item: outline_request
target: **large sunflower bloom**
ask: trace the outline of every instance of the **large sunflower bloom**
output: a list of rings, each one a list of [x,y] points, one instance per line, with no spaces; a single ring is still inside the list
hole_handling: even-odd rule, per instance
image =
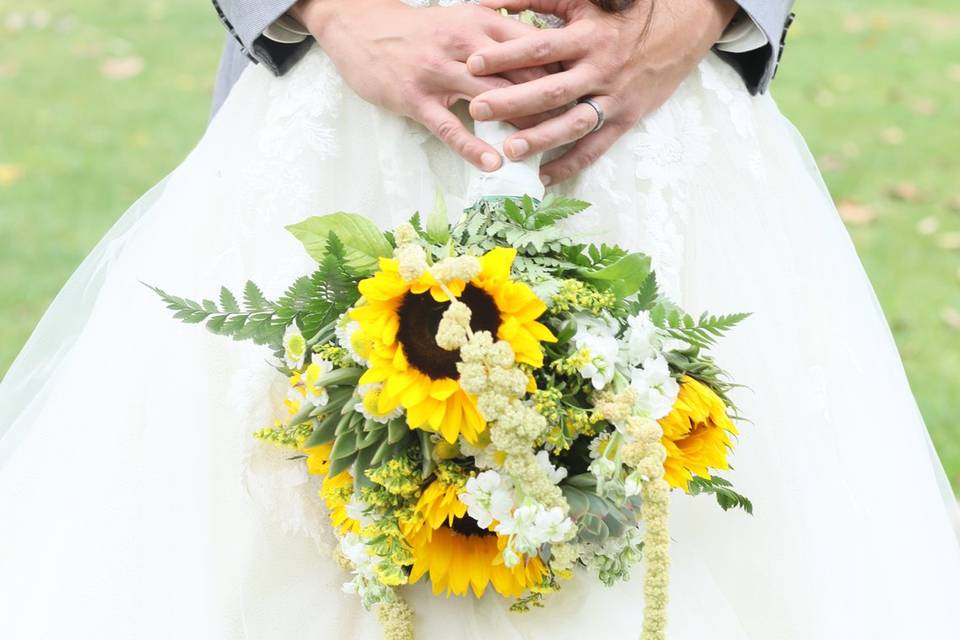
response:
[[[436,342],[438,324],[451,299],[429,272],[410,282],[400,277],[398,260],[381,258],[379,271],[358,284],[364,300],[350,314],[373,344],[369,355],[370,367],[360,380],[359,384],[384,383],[377,402],[379,412],[385,414],[401,406],[405,409],[408,427],[438,432],[451,444],[462,433],[469,442],[476,443],[486,424],[476,408],[475,399],[460,388],[458,381],[459,351],[444,350]],[[537,320],[546,310],[546,306],[527,285],[510,280],[510,269],[517,253],[514,249],[497,248],[479,258],[481,270],[471,281],[452,280],[444,286],[471,309],[471,329],[476,332],[487,331],[510,344],[518,362],[537,367],[543,366],[543,353],[539,343],[556,341],[551,331]]]
[[[709,469],[729,470],[727,455],[732,446],[730,435],[737,435],[737,430],[727,413],[724,401],[707,386],[685,375],[680,382],[680,389],[676,403],[670,413],[659,421],[664,433],[662,442],[668,453],[664,463],[665,478],[672,487],[686,489],[694,475],[704,478],[710,478]]]
[[[424,492],[418,502],[413,520],[404,524],[403,529],[414,558],[409,579],[410,585],[428,574],[434,595],[442,593],[464,596],[471,590],[479,599],[491,584],[496,591],[506,597],[519,597],[525,590],[540,586],[547,571],[538,557],[526,558],[512,568],[505,567],[502,555],[507,539],[478,526],[475,520],[466,515],[466,506],[456,497],[463,487],[436,480]]]

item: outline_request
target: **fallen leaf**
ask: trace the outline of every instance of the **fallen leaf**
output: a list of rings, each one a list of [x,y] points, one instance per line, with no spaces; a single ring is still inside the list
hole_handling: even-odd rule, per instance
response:
[[[127,79],[138,76],[144,69],[144,60],[136,56],[116,58],[108,58],[101,64],[100,71],[101,75],[112,80],[118,80]]]
[[[45,30],[50,24],[51,20],[51,16],[49,12],[44,10],[34,10],[30,16],[30,23],[33,28],[39,30]]]
[[[14,12],[7,15],[4,21],[4,25],[7,30],[14,33],[22,31],[26,28],[28,21],[26,14],[19,12]]]
[[[888,144],[895,145],[899,145],[904,141],[906,136],[903,130],[899,127],[891,126],[882,130],[880,136],[882,140]]]
[[[951,329],[955,331],[960,331],[960,311],[953,308],[947,308],[942,311],[941,316],[941,320]]]
[[[7,187],[17,182],[24,176],[24,171],[22,165],[12,164],[0,164],[0,186]]]
[[[917,186],[911,182],[905,181],[897,184],[889,190],[889,194],[892,199],[909,202],[918,202],[924,199]]]
[[[916,227],[916,231],[921,235],[927,236],[932,235],[938,231],[940,223],[936,217],[928,216],[919,221]]]
[[[852,81],[850,76],[845,74],[841,74],[830,78],[829,84],[838,91],[843,92],[849,91],[852,87]]]
[[[910,108],[915,114],[927,116],[934,114],[937,110],[937,106],[935,102],[928,98],[914,98],[910,104]]]
[[[847,14],[842,21],[842,27],[845,32],[850,33],[861,33],[866,27],[866,22],[862,16],[857,14]]]
[[[836,102],[834,94],[831,91],[820,88],[815,95],[814,100],[817,105],[824,108],[832,107]]]
[[[851,142],[847,142],[842,145],[842,152],[845,157],[850,158],[856,158],[861,155],[861,151],[860,147],[855,143]]]
[[[960,232],[951,232],[940,235],[937,243],[940,248],[949,251],[956,251],[960,250]]]
[[[872,208],[849,199],[841,199],[837,204],[838,213],[843,221],[847,224],[855,226],[861,226],[870,224],[876,220],[876,214]]]
[[[874,13],[869,16],[869,23],[871,30],[882,31],[886,31],[890,29],[892,25],[892,21],[890,16],[884,13]]]

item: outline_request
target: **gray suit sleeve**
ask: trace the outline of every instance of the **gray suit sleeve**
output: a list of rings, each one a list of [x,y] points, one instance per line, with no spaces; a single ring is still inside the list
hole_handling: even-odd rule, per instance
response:
[[[295,0],[211,0],[222,22],[243,52],[251,61],[262,64],[277,75],[282,75],[294,65],[306,52],[314,41],[310,38],[300,43],[290,44],[275,42],[263,36],[264,30],[286,12],[295,4]]]
[[[767,37],[768,44],[759,49],[742,53],[736,53],[717,51],[717,54],[737,70],[743,78],[749,90],[754,94],[765,92],[774,76],[782,55],[787,31],[792,23],[793,17],[791,10],[796,0],[736,0],[742,9],[751,17]]]

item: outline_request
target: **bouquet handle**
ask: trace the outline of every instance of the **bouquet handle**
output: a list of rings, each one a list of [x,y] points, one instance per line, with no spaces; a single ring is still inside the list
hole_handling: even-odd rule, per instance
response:
[[[475,135],[495,148],[500,154],[503,160],[501,168],[496,171],[488,173],[472,168],[466,201],[472,203],[491,198],[519,198],[526,195],[539,201],[543,199],[545,189],[539,177],[539,172],[542,154],[537,154],[521,161],[516,162],[509,160],[503,152],[503,145],[506,139],[519,129],[505,122],[492,121],[474,122],[474,131]]]

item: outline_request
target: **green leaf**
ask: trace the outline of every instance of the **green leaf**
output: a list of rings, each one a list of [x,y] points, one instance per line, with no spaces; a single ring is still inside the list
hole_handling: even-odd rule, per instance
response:
[[[374,485],[365,472],[372,466],[372,460],[377,450],[375,447],[369,447],[359,452],[354,463],[353,472],[355,492],[359,492],[362,488]]]
[[[391,420],[388,425],[388,441],[393,444],[403,439],[409,431],[409,428],[402,417]]]
[[[538,229],[551,225],[565,218],[576,214],[588,208],[590,204],[581,200],[550,195],[545,198],[538,207],[534,216],[534,226]]]
[[[244,291],[244,301],[247,311],[254,312],[271,310],[275,307],[264,295],[260,288],[253,281],[248,281],[245,286]]]
[[[449,220],[447,206],[442,192],[438,189],[436,193],[434,206],[427,219],[426,235],[429,240],[436,244],[441,244],[446,243],[449,238]]]
[[[421,216],[419,212],[415,212],[409,220],[409,222],[416,232],[421,236],[425,235],[422,223]]]
[[[596,477],[591,473],[585,473],[581,474],[575,475],[566,479],[563,484],[565,486],[569,485],[578,489],[586,489],[592,491],[596,490]]]
[[[522,226],[525,222],[525,216],[514,200],[510,199],[505,199],[503,202],[504,213],[515,223]]]
[[[365,430],[365,432],[359,432],[357,435],[357,449],[362,450],[373,447],[371,446],[383,440],[385,435],[384,430]]]
[[[640,291],[651,270],[651,260],[649,256],[639,253],[632,253],[623,257],[613,264],[597,271],[579,270],[579,276],[600,289],[611,289],[620,300]]]
[[[637,294],[637,304],[640,310],[648,310],[653,307],[659,294],[658,289],[658,285],[655,272],[651,270]]]
[[[339,212],[323,216],[311,217],[297,224],[286,227],[297,239],[301,241],[309,254],[318,262],[322,262],[328,253],[328,239],[331,233],[335,233],[346,249],[345,258],[347,265],[358,273],[370,273],[377,269],[379,258],[392,256],[392,247],[383,233],[376,225],[361,215],[351,213]]]
[[[305,448],[317,446],[328,443],[334,439],[336,426],[339,420],[340,416],[337,412],[331,412],[323,417],[310,435],[303,444]]]
[[[749,499],[733,490],[733,485],[728,481],[718,476],[713,476],[707,479],[696,476],[689,482],[688,489],[689,495],[708,494],[713,494],[721,508],[725,511],[735,508],[740,508],[752,515],[753,511],[753,505]]]
[[[371,459],[371,465],[377,465],[385,462],[386,456],[389,452],[392,444],[385,438],[376,449],[374,454]]]
[[[354,462],[356,455],[355,453],[348,456],[331,460],[328,472],[328,477],[334,477],[338,475],[343,471],[347,470]]]
[[[425,479],[433,473],[435,467],[435,463],[432,456],[432,444],[430,438],[429,433],[421,429],[417,429],[417,433],[421,450],[422,463],[421,476]]]
[[[220,294],[220,303],[224,312],[234,314],[241,313],[241,309],[235,295],[230,290],[222,286]]]
[[[356,435],[354,431],[350,431],[341,435],[337,436],[330,454],[331,460],[336,460],[346,458],[355,454],[357,450]]]

